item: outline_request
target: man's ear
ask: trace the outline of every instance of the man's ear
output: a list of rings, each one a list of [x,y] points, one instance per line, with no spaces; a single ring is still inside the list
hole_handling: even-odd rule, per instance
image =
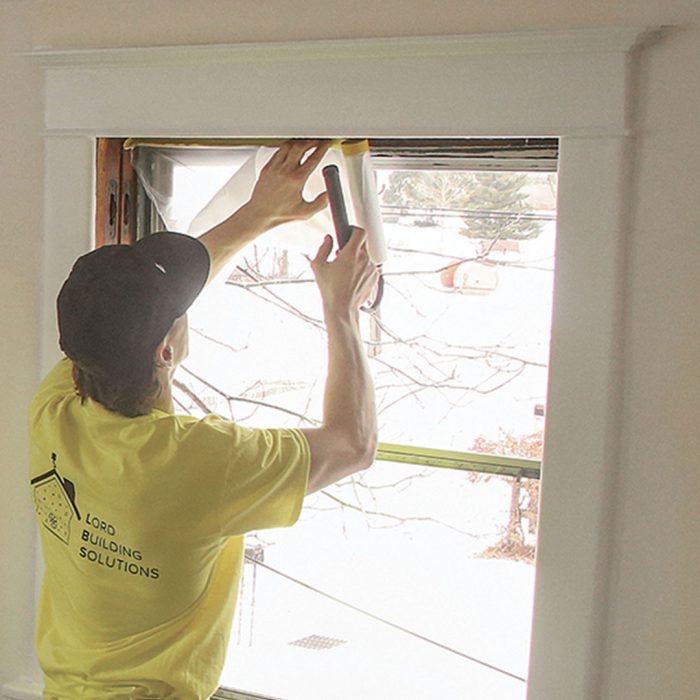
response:
[[[157,368],[172,367],[173,353],[172,347],[170,344],[168,336],[156,347],[154,354],[154,362]]]

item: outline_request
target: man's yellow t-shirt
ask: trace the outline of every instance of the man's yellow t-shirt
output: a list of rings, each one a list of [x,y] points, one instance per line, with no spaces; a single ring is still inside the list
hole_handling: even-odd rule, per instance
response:
[[[81,401],[73,386],[70,360],[64,359],[47,376],[32,402],[29,415],[31,443],[31,490],[39,523],[46,566],[37,620],[37,654],[45,676],[45,699],[204,699],[214,692],[224,660],[243,561],[243,533],[256,529],[289,526],[297,520],[306,490],[310,458],[307,441],[299,430],[251,430],[213,416],[201,419],[155,411],[137,418],[124,418],[91,400]]]

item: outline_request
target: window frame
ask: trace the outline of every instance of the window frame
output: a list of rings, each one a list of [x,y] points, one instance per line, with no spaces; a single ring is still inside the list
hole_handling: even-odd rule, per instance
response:
[[[404,134],[432,136],[545,134],[560,137],[558,242],[548,404],[532,647],[528,688],[529,700],[554,697],[582,700],[599,695],[604,659],[611,540],[608,534],[613,511],[620,439],[622,390],[620,359],[625,234],[628,230],[633,126],[628,97],[639,63],[632,60],[659,32],[648,28],[628,27],[515,34],[328,41],[279,44],[31,52],[28,57],[45,70],[45,191],[40,342],[41,368],[45,372],[58,356],[53,305],[66,269],[94,243],[94,137],[140,133],[148,135],[224,136],[232,130],[263,138],[273,134],[394,134],[399,123]],[[7,697],[29,697],[24,680],[2,688]],[[344,89],[355,81],[365,87],[363,101]],[[15,564],[35,570],[32,556]],[[32,674],[30,657],[17,675]]]

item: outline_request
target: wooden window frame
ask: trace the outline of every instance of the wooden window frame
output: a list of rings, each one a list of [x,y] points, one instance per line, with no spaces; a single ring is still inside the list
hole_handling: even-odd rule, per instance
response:
[[[95,203],[95,247],[113,244],[133,244],[137,238],[137,175],[131,163],[130,153],[123,148],[126,138],[96,138],[96,180]]]

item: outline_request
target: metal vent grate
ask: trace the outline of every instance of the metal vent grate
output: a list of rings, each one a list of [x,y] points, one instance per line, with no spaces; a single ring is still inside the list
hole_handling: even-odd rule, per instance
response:
[[[334,648],[343,644],[347,643],[347,640],[338,639],[314,634],[291,642],[289,644],[317,651]]]

